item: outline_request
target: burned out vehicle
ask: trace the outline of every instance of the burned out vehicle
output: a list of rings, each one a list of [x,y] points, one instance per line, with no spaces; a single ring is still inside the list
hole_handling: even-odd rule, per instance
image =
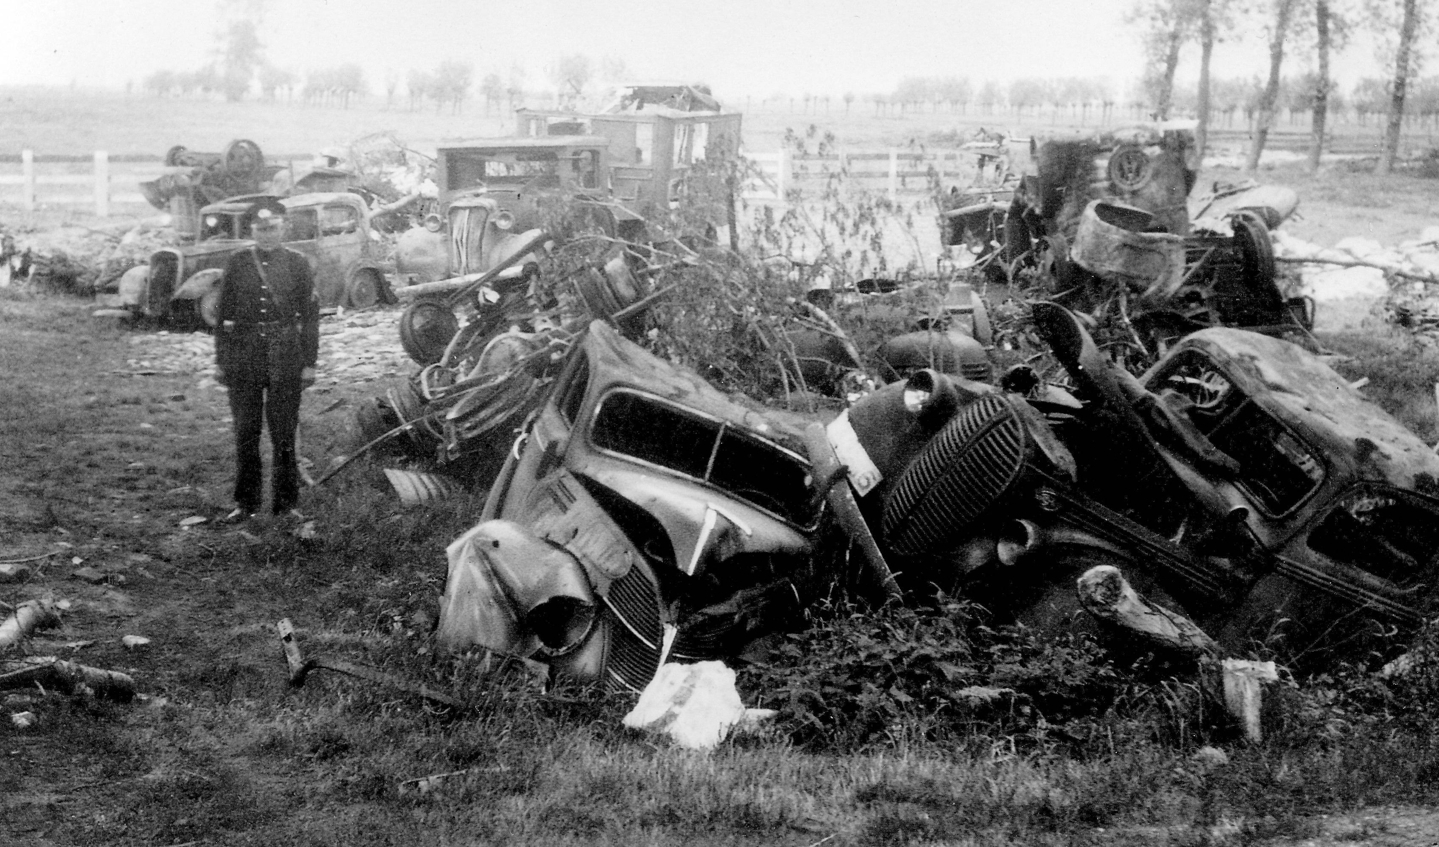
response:
[[[214,326],[220,276],[230,256],[253,245],[244,212],[262,195],[250,195],[212,204],[201,210],[199,240],[191,245],[160,249],[152,255],[149,264],[132,269],[116,282],[114,290],[100,295],[109,304],[154,319]],[[285,246],[307,255],[314,273],[316,292],[323,307],[366,308],[391,297],[378,238],[370,228],[370,210],[362,198],[351,192],[302,194],[278,199],[288,209]]]
[[[468,244],[465,256],[457,255],[444,232],[455,232],[455,222],[445,216],[451,204],[465,198],[488,198],[497,213],[507,214],[516,232],[554,224],[541,220],[543,207],[561,199],[574,208],[576,226],[592,226],[608,235],[636,243],[697,234],[713,241],[729,222],[726,209],[702,209],[698,216],[699,233],[681,232],[670,236],[654,230],[673,210],[692,200],[686,186],[698,164],[735,154],[739,147],[741,115],[719,111],[712,98],[678,87],[637,87],[608,114],[519,110],[515,137],[483,139],[438,149],[436,177],[440,210],[421,227],[404,234],[398,246],[399,275],[410,282],[428,283],[462,275],[461,264],[474,270],[496,263],[479,240]],[[681,110],[668,104],[715,105],[714,109]]]
[[[740,406],[688,371],[677,368],[623,339],[611,325],[596,321],[573,347],[539,411],[522,431],[489,494],[479,523],[448,547],[449,571],[438,628],[439,643],[451,650],[481,648],[543,660],[556,672],[621,690],[642,690],[666,659],[734,657],[763,636],[796,623],[820,514],[811,492],[800,422]]]
[[[1075,578],[1096,564],[1117,566],[1150,599],[1192,618],[1235,655],[1261,642],[1294,657],[1323,655],[1316,647],[1354,651],[1357,639],[1388,627],[1412,628],[1434,612],[1439,563],[1439,457],[1320,360],[1297,345],[1261,334],[1228,328],[1208,328],[1186,336],[1139,379],[1105,358],[1073,313],[1049,303],[1035,309],[1035,320],[1071,379],[1070,391],[1041,384],[1027,371],[1009,374],[1002,389],[954,381],[926,371],[867,396],[828,426],[829,443],[845,467],[865,521],[859,531],[909,590],[935,586],[970,597],[1022,622],[1053,629],[1078,620]]]
[[[235,139],[219,152],[192,151],[181,145],[172,146],[162,159],[167,171],[157,179],[138,184],[142,194],[155,208],[170,212],[177,233],[182,240],[191,241],[200,236],[202,211],[205,206],[231,197],[261,192],[283,166],[267,164],[259,145],[249,139]]]
[[[1011,281],[1028,296],[1052,300],[1116,326],[1104,343],[1128,346],[1124,359],[1140,370],[1184,334],[1209,326],[1237,326],[1293,340],[1318,350],[1310,334],[1313,303],[1281,293],[1269,232],[1297,208],[1297,195],[1279,186],[1220,187],[1203,197],[1191,197],[1199,172],[1191,125],[1173,122],[1086,135],[1065,135],[1029,141],[1029,173],[976,186],[986,193],[941,198],[940,234],[951,251],[995,250],[986,268]]]

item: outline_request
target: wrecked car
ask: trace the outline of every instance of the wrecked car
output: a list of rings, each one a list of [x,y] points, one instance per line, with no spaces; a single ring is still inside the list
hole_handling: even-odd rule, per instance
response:
[[[564,197],[591,202],[578,204],[606,234],[639,241],[644,225],[638,214],[616,206],[602,205],[608,192],[608,141],[601,136],[570,136],[495,139],[438,149],[436,175],[441,212],[426,218],[425,225],[402,233],[396,247],[397,274],[409,284],[432,283],[405,295],[412,297],[448,290],[438,283],[488,269],[499,261],[495,252],[505,238],[541,228],[547,203]]]
[[[1317,646],[1354,650],[1356,640],[1386,627],[1412,628],[1433,613],[1439,562],[1439,456],[1307,350],[1277,338],[1232,328],[1208,328],[1186,336],[1139,379],[1102,355],[1076,315],[1052,303],[1034,311],[1036,325],[1068,372],[1070,387],[1042,384],[1031,370],[1013,370],[997,388],[923,371],[860,400],[827,427],[828,439],[865,519],[859,532],[908,590],[941,589],[972,598],[1021,622],[1054,629],[1079,620],[1074,579],[1095,565],[1117,566],[1149,598],[1196,621],[1233,655],[1260,643],[1298,655]]]
[[[267,164],[259,145],[247,138],[231,141],[221,153],[193,151],[181,145],[172,146],[162,159],[167,171],[159,179],[139,183],[140,192],[153,207],[170,213],[178,236],[185,241],[195,240],[200,235],[202,210],[205,206],[231,197],[259,193],[284,166]]]
[[[200,217],[199,239],[195,244],[157,250],[146,266],[139,266],[118,279],[100,298],[109,306],[127,309],[146,318],[214,327],[218,299],[218,281],[230,256],[253,245],[244,212],[262,195],[248,195],[205,206]],[[278,199],[288,209],[285,245],[307,256],[314,274],[316,292],[322,307],[366,308],[391,297],[378,238],[370,227],[370,209],[360,196],[348,192],[303,194]]]
[[[1309,332],[1313,321],[1313,303],[1280,292],[1269,232],[1297,208],[1297,195],[1279,186],[1218,186],[1206,196],[1189,199],[1198,177],[1197,153],[1190,123],[1170,123],[1030,140],[1031,170],[1014,183],[1002,225],[993,224],[994,206],[974,211],[989,221],[986,237],[1002,241],[1001,266],[1026,294],[1055,301],[1105,322],[1115,321],[1137,370],[1154,361],[1177,337],[1207,326],[1237,326],[1293,340],[1318,350]],[[969,219],[951,209],[940,216],[946,244],[957,244],[957,225]]]
[[[800,420],[739,405],[691,373],[655,357],[596,320],[573,348],[541,407],[515,441],[485,503],[480,522],[448,547],[449,570],[436,636],[452,652],[479,648],[543,660],[555,672],[618,690],[640,691],[667,659],[731,657],[799,619],[820,511],[812,496]]]

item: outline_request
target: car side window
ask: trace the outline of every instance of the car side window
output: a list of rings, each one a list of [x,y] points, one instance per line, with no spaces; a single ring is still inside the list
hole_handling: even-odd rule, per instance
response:
[[[329,236],[354,233],[359,227],[359,215],[357,210],[351,207],[341,205],[323,207],[320,212],[320,230],[322,235]]]
[[[303,209],[290,212],[287,216],[289,229],[287,241],[302,241],[313,240],[318,237],[319,229],[317,213],[315,209]]]

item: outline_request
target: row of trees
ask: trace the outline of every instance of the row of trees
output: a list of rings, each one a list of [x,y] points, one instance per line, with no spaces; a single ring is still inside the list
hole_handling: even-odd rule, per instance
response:
[[[1433,18],[1433,0],[1135,0],[1129,19],[1143,34],[1147,60],[1144,83],[1157,115],[1166,118],[1175,108],[1175,79],[1185,47],[1199,47],[1198,83],[1194,110],[1199,120],[1198,141],[1202,151],[1216,104],[1216,88],[1210,72],[1214,46],[1248,31],[1262,32],[1269,57],[1268,72],[1254,106],[1255,119],[1248,165],[1256,167],[1277,111],[1283,107],[1283,70],[1286,56],[1296,53],[1312,58],[1314,68],[1296,94],[1311,113],[1310,167],[1317,167],[1329,112],[1338,90],[1331,75],[1331,56],[1346,47],[1353,33],[1366,29],[1375,38],[1383,65],[1393,70],[1386,81],[1367,81],[1354,91],[1355,106],[1367,110],[1376,98],[1386,101],[1383,111],[1387,118],[1377,173],[1392,171],[1407,109],[1412,109],[1411,94],[1418,77]]]
[[[1120,95],[1109,78],[1019,78],[1005,85],[989,79],[976,86],[965,78],[911,78],[902,81],[893,92],[857,96],[852,91],[838,98],[847,112],[857,99],[870,103],[876,114],[888,112],[975,113],[990,115],[1007,112],[1018,117],[1045,112],[1065,111],[1076,114],[1119,107],[1145,107],[1158,116],[1195,115],[1198,107],[1197,92],[1189,89],[1171,90],[1161,110],[1154,101],[1153,92],[1140,85]],[[1331,79],[1326,105],[1330,112],[1351,111],[1360,117],[1387,114],[1391,99],[1392,79],[1364,77],[1344,93]],[[1267,93],[1267,81],[1257,77],[1211,78],[1210,83],[1210,114],[1253,114],[1261,108]],[[1309,113],[1318,105],[1319,75],[1313,70],[1296,76],[1280,77],[1273,105],[1275,112]],[[1409,114],[1429,118],[1439,114],[1439,77],[1431,76],[1410,80],[1405,109]],[[831,95],[805,95],[799,99],[805,112],[830,111],[833,105]]]
[[[260,35],[265,15],[266,0],[250,0],[234,8],[221,3],[217,9],[221,20],[229,19],[217,32],[212,61],[193,71],[158,70],[142,80],[143,89],[157,96],[221,96],[230,101],[242,100],[254,90],[264,99],[294,99],[297,93],[306,104],[349,106],[351,100],[369,95],[369,84],[361,67],[355,63],[310,70],[303,79],[295,72],[268,62]],[[432,69],[410,69],[405,79],[405,96],[412,111],[432,103],[437,111],[447,107],[457,114],[470,96],[476,74],[472,63],[450,59],[441,62]],[[627,74],[623,60],[608,57],[596,65],[587,55],[574,54],[561,57],[547,70],[559,105],[573,105],[586,95],[589,85],[597,79],[613,83],[622,81]],[[487,109],[507,99],[512,107],[522,99],[526,80],[525,68],[514,66],[506,78],[492,71],[479,84]],[[392,70],[385,78],[386,106],[396,106],[401,76]]]

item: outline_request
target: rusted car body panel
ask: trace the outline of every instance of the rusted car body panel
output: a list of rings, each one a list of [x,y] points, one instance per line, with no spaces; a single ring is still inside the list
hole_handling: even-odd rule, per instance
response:
[[[637,690],[649,682],[666,656],[702,658],[736,654],[756,638],[795,622],[801,577],[809,559],[818,512],[811,500],[801,423],[736,404],[692,373],[659,360],[599,321],[592,323],[512,451],[491,490],[478,527],[449,548],[450,569],[438,633],[441,644],[452,650],[479,647],[547,659],[556,670],[614,687]],[[590,595],[559,588],[554,595],[525,586],[575,586],[577,572]],[[512,598],[510,612],[495,613],[490,597]]]

